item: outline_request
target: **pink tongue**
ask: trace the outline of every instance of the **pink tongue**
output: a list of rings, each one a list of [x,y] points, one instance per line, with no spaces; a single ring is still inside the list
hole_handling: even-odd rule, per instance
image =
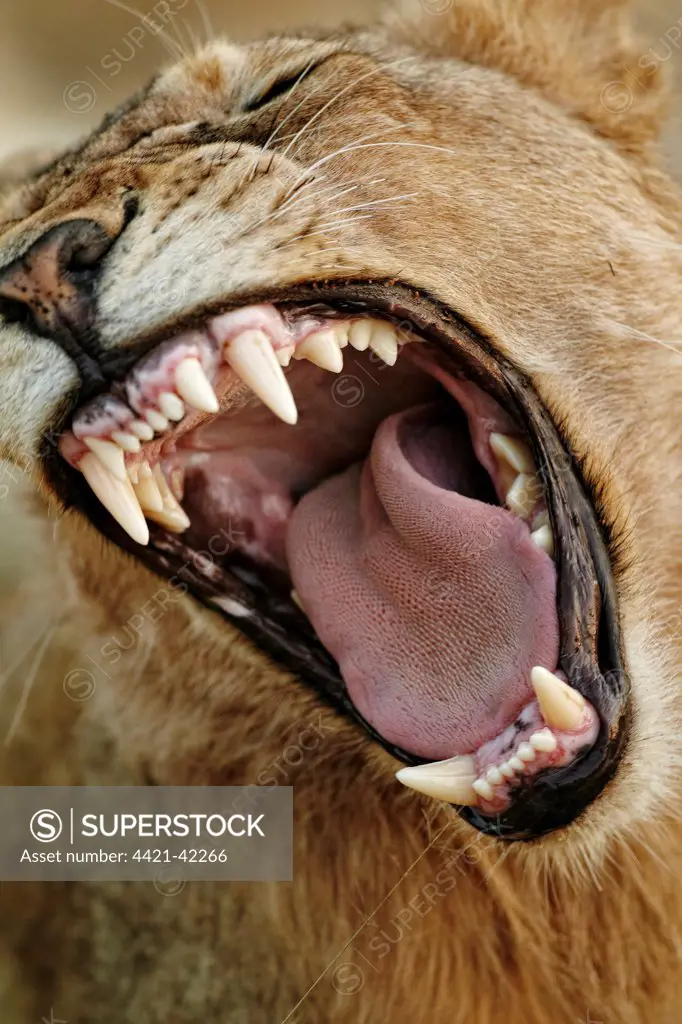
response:
[[[324,482],[304,497],[291,517],[286,547],[294,584],[322,643],[337,660],[353,703],[384,739],[424,758],[438,759],[472,751],[506,727],[531,696],[530,671],[535,664],[555,668],[558,654],[558,627],[555,606],[555,572],[552,560],[532,543],[527,526],[506,510],[455,492],[471,490],[472,468],[469,442],[459,445],[460,472],[452,455],[453,440],[420,408],[389,417],[378,429],[367,460]]]

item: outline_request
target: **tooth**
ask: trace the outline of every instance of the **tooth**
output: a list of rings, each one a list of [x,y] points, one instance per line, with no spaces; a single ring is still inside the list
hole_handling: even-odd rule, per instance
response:
[[[168,499],[173,498],[173,496],[160,464],[157,463],[153,468],[152,475],[153,478],[163,499],[164,505]]]
[[[127,480],[124,452],[117,444],[97,438],[89,437],[82,439],[89,449],[99,458],[101,462],[118,481],[123,482]]]
[[[427,796],[463,806],[476,806],[478,798],[472,784],[476,779],[476,767],[474,757],[462,756],[439,762],[401,769],[396,774],[397,779],[407,787]]]
[[[141,509],[127,475],[125,484],[115,478],[102,463],[96,455],[92,453],[84,456],[79,463],[79,468],[95,495],[112,516],[134,541],[145,546],[149,540],[149,531]]]
[[[527,518],[532,512],[541,494],[540,484],[538,479],[535,475],[519,474],[507,495],[506,503],[512,511],[522,518]]]
[[[150,427],[157,433],[162,433],[168,430],[169,426],[169,422],[165,417],[155,410],[149,410],[144,414]]]
[[[134,454],[139,453],[141,446],[140,439],[135,434],[122,431],[116,431],[111,434],[112,439],[123,451]]]
[[[145,443],[152,440],[154,436],[154,432],[151,426],[147,423],[141,420],[135,420],[130,425],[130,432]]]
[[[545,510],[540,512],[534,517],[532,525],[532,530],[536,531],[543,526],[549,526],[550,522],[548,512]]]
[[[536,758],[536,751],[530,743],[525,742],[520,744],[516,752],[519,759],[523,762],[533,762]]]
[[[538,751],[546,753],[551,753],[555,751],[558,744],[556,739],[550,729],[544,729],[531,735],[530,740],[530,744]]]
[[[542,715],[549,726],[555,729],[571,731],[575,729],[582,719],[585,705],[585,701],[581,694],[543,667],[534,667],[531,672],[531,682],[535,692]]]
[[[133,485],[137,484],[139,480],[139,472],[140,468],[139,464],[132,464],[127,467],[127,474],[130,480]]]
[[[387,364],[391,366],[395,365],[398,355],[398,343],[395,331],[390,325],[376,320],[373,325],[369,348]]]
[[[137,483],[135,485],[135,491],[142,508],[146,513],[159,512],[163,510],[164,504],[162,496],[158,486],[153,477],[152,471],[148,462],[143,462],[139,468],[139,475]]]
[[[239,376],[271,411],[286,423],[292,425],[297,422],[298,414],[295,402],[289,385],[267,335],[261,331],[246,331],[229,343],[224,350],[226,360]]]
[[[219,403],[212,385],[207,376],[199,360],[194,357],[188,357],[180,363],[175,372],[175,380],[177,392],[187,404],[200,411],[207,413],[217,413],[219,409]]]
[[[475,792],[484,799],[489,800],[493,799],[494,793],[492,787],[485,779],[480,779],[480,778],[473,782],[472,787]]]
[[[501,775],[505,778],[510,779],[514,777],[515,775],[514,769],[510,766],[508,762],[504,762],[503,764],[499,765],[499,771]]]
[[[524,772],[526,767],[525,763],[517,756],[513,756],[513,757],[509,759],[508,764],[516,773]]]
[[[359,351],[367,351],[372,334],[372,322],[366,319],[353,322],[350,326],[349,333],[349,340],[352,347]]]
[[[168,530],[175,533],[181,533],[188,529],[191,524],[189,519],[182,508],[173,498],[174,505],[164,500],[163,509],[160,511],[151,511],[147,513],[148,517]]]
[[[282,367],[288,367],[295,352],[295,345],[292,345],[285,348],[278,349],[275,353],[277,360]]]
[[[148,475],[150,468],[147,463],[144,472],[145,480],[150,486],[150,495],[152,486],[156,492],[155,501],[155,507],[146,510],[148,517],[172,532],[182,533],[192,524],[186,514],[177,501],[169,487],[161,466],[157,463],[151,473],[151,480]]]
[[[549,525],[544,525],[532,532],[531,537],[533,543],[547,553],[552,558],[555,552],[554,538],[552,530]]]
[[[170,392],[165,392],[160,395],[159,400],[159,406],[162,413],[168,420],[176,422],[182,420],[185,414],[185,408],[181,399],[176,395]]]
[[[531,475],[535,474],[535,467],[531,450],[525,442],[512,436],[494,432],[490,437],[490,444],[494,453],[519,473]]]
[[[302,601],[298,593],[295,589],[291,591],[291,598],[293,602],[301,611],[305,613],[305,609]]]
[[[340,323],[333,329],[336,340],[340,348],[342,349],[348,346],[349,342],[349,325],[344,323]]]
[[[503,776],[500,771],[499,767],[491,766],[487,771],[485,777],[487,782],[489,782],[492,786],[501,784],[503,780]]]
[[[343,356],[334,331],[330,329],[318,332],[308,337],[296,347],[294,358],[298,360],[305,359],[326,370],[336,373],[343,371]]]

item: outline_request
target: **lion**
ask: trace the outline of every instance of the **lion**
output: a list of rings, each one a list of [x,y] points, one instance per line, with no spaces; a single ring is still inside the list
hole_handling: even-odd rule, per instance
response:
[[[88,701],[67,700],[65,685],[86,656],[64,646],[28,706],[2,770],[5,784],[292,785],[295,795],[295,874],[293,883],[192,883],[171,896],[144,884],[2,886],[6,1021],[288,1022],[671,1022],[680,1019],[680,738],[680,510],[682,443],[674,412],[682,396],[679,354],[682,205],[658,155],[667,97],[660,66],[638,43],[621,0],[461,0],[402,4],[369,28],[271,38],[242,47],[217,40],[176,61],[76,147],[31,170],[7,175],[0,210],[0,453],[33,478],[52,515],[59,582],[49,600],[71,614],[65,594],[72,579],[89,618],[75,628],[98,670]]]

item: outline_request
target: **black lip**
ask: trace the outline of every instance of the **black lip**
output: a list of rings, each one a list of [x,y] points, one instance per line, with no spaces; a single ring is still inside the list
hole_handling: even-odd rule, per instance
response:
[[[578,469],[529,381],[468,325],[432,298],[419,295],[407,285],[394,282],[327,282],[287,289],[285,294],[241,297],[235,307],[266,300],[282,307],[322,304],[342,312],[378,312],[397,321],[408,321],[421,336],[438,344],[445,358],[457,362],[469,378],[477,381],[528,429],[548,500],[555,535],[558,575],[557,604],[561,633],[560,665],[570,681],[596,708],[602,726],[595,745],[570,767],[548,770],[536,776],[528,786],[516,790],[509,811],[491,818],[472,808],[460,808],[461,815],[480,831],[511,840],[531,840],[568,825],[578,818],[613,778],[627,743],[631,721],[631,692],[621,645],[616,596],[605,539]],[[317,640],[306,619],[281,596],[268,589],[246,566],[213,567],[210,579],[195,568],[190,550],[179,539],[155,530],[150,546],[143,548],[131,541],[92,497],[77,473],[69,469],[51,446],[46,446],[45,461],[48,477],[66,505],[78,504],[100,531],[166,579],[173,579],[212,609],[218,611],[263,650],[315,689],[322,699],[356,721],[391,754],[407,764],[420,764],[423,760],[386,743],[353,707],[335,662]],[[232,616],[215,602],[228,596],[248,611],[248,616]]]

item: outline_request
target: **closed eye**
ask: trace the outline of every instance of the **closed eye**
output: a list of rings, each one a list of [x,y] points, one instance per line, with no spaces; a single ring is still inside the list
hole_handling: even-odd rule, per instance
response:
[[[301,82],[311,74],[323,62],[319,61],[308,65],[303,71],[299,69],[293,73],[284,75],[272,83],[268,88],[245,103],[243,109],[243,113],[252,113],[264,107],[290,92]]]

